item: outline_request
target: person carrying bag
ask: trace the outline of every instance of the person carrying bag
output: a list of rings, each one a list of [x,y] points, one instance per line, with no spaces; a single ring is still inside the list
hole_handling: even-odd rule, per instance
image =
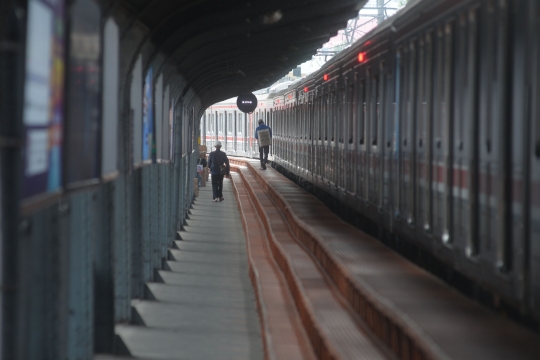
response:
[[[208,165],[212,178],[213,202],[220,202],[224,200],[222,191],[223,189],[223,179],[225,175],[229,175],[230,170],[230,166],[228,158],[225,152],[220,151],[222,145],[220,141],[217,141],[215,145],[216,150],[210,153],[208,161]]]
[[[268,162],[269,147],[271,144],[272,135],[272,131],[269,126],[265,125],[264,120],[260,119],[258,122],[258,126],[255,131],[255,138],[259,142],[259,147],[261,170],[266,170],[266,165]]]

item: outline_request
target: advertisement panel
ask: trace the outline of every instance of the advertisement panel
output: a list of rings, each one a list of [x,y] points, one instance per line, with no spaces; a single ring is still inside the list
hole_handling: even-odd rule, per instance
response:
[[[64,55],[64,39],[65,33],[64,10],[64,0],[47,1],[43,0],[30,0],[28,4],[28,20],[26,48],[26,71],[23,118],[26,136],[26,143],[24,153],[24,168],[22,194],[23,200],[39,195],[59,190],[62,185],[61,178],[63,141],[62,137],[64,121],[63,107]]]
[[[66,98],[67,102],[66,135],[66,169],[65,173],[67,186],[77,186],[89,180],[97,179],[101,176],[100,155],[101,123],[100,119],[101,85],[101,13],[97,4],[92,0],[77,0],[72,2],[69,13],[71,26],[68,65],[67,91]]]
[[[155,149],[153,137],[154,118],[153,107],[153,70],[151,66],[145,78],[145,81],[143,97],[143,136],[142,157],[143,161],[146,160],[155,158]]]

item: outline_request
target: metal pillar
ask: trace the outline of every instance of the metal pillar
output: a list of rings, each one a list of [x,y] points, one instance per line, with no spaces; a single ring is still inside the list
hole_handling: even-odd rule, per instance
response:
[[[26,21],[25,1],[1,1],[0,6],[0,144],[0,178],[1,216],[0,223],[1,227],[0,250],[1,261],[0,268],[1,283],[0,314],[1,333],[0,340],[0,354],[3,359],[16,359],[16,352],[18,293],[18,271],[19,202],[20,184],[19,177],[22,172],[20,167],[21,145],[23,141],[22,116],[23,100],[24,68],[24,45]]]

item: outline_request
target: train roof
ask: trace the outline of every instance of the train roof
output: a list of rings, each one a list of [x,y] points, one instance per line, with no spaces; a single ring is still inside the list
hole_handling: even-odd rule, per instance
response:
[[[296,84],[296,89],[311,80],[319,78],[330,67],[338,63],[360,49],[369,40],[383,32],[392,30],[394,23],[410,12],[416,10],[420,3],[425,2],[427,3],[433,0],[410,0],[405,7],[401,9],[393,16],[385,20],[346,49],[342,51],[326,63],[323,67],[309,75]],[[282,92],[284,94],[292,89],[288,89]]]

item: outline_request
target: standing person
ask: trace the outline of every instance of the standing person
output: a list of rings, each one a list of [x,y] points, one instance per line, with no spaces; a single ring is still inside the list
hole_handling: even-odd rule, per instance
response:
[[[255,131],[255,137],[259,143],[259,150],[260,156],[261,170],[266,170],[266,164],[268,163],[268,159],[269,147],[271,143],[272,131],[270,127],[264,124],[264,122],[261,118],[258,122],[258,126]],[[264,157],[262,156],[264,152]]]
[[[205,175],[207,164],[206,158],[199,158],[197,162],[197,175],[198,179],[199,187],[204,186],[202,187],[206,186],[206,180]]]
[[[223,181],[224,175],[228,175],[230,170],[229,160],[225,152],[220,151],[222,145],[220,141],[217,141],[215,145],[216,150],[210,153],[208,161],[208,166],[210,170],[212,177],[213,199],[214,202],[219,202],[224,200],[222,192],[223,188]],[[222,164],[225,166],[225,170],[223,172],[221,169]]]

